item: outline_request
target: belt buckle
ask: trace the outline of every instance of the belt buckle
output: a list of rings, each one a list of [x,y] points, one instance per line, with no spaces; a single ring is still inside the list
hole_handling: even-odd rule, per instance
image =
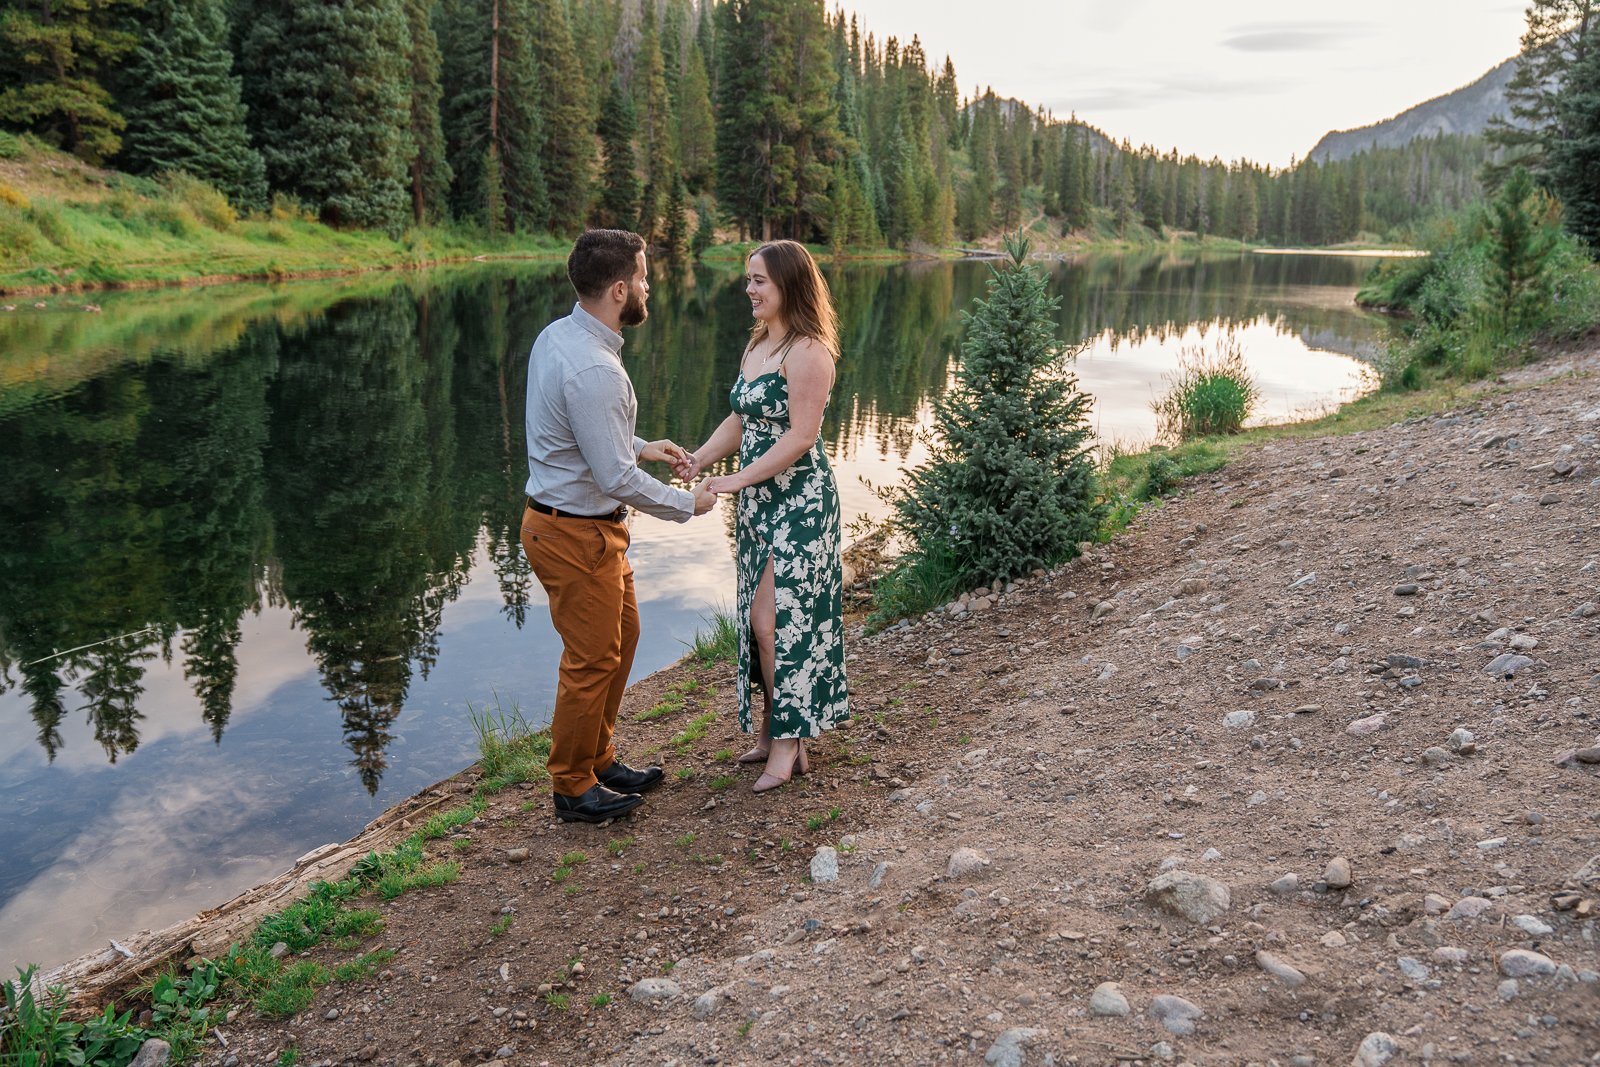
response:
[[[625,522],[628,514],[628,507],[620,504],[612,514],[610,521],[617,523]]]

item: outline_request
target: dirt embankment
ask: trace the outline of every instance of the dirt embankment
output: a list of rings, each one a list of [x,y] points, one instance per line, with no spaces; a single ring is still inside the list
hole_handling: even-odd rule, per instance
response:
[[[855,721],[817,746],[811,776],[771,795],[750,795],[754,769],[737,768],[731,668],[698,668],[704,689],[667,719],[623,726],[623,753],[640,761],[656,745],[672,779],[634,819],[602,829],[553,823],[544,789],[511,790],[443,852],[465,858],[461,882],[386,904],[382,942],[400,954],[373,980],[325,989],[312,1007],[288,1021],[237,1015],[205,1063],[272,1064],[291,1046],[299,1064],[611,1064],[878,1063],[1099,1064],[1600,1063],[1600,737],[1600,354],[1533,369],[1537,387],[1488,395],[1457,411],[1354,436],[1275,443],[1190,486],[1110,545],[998,598],[850,644]],[[636,686],[624,715],[650,708],[692,670],[683,665]],[[670,742],[705,709],[717,712],[704,738]]]

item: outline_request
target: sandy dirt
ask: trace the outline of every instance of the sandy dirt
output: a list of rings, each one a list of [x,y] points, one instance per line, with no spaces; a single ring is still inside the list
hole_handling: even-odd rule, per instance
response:
[[[1157,1064],[1600,1063],[1600,434],[1600,352],[1583,352],[1525,370],[1456,411],[1357,435],[1266,444],[1143,515],[1122,537],[1051,573],[849,645],[854,722],[815,745],[812,774],[771,795],[750,794],[756,768],[739,767],[732,666],[677,666],[635,686],[624,719],[696,679],[683,711],[620,730],[624,758],[665,764],[670,780],[635,817],[605,828],[554,823],[544,786],[509,790],[457,838],[429,846],[466,864],[460,882],[387,903],[380,943],[399,953],[378,977],[322,990],[313,1006],[287,1021],[238,1012],[203,1062],[267,1065],[293,1047],[297,1064],[923,1064]],[[702,739],[671,741],[704,711],[716,713]]]

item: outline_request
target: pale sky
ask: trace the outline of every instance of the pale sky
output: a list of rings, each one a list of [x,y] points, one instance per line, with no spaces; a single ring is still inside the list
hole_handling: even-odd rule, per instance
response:
[[[1326,131],[1368,125],[1469,83],[1518,51],[1525,3],[1502,0],[1351,0],[1313,4],[1298,0],[1058,0],[843,0],[878,38],[920,36],[931,63],[941,66],[946,53],[953,59],[964,97],[982,85],[1066,117],[1073,113],[1117,139],[1228,160],[1242,157],[1280,167],[1306,154]]]

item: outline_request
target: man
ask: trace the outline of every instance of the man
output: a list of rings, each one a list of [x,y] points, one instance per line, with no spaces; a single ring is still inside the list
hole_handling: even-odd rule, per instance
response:
[[[622,330],[645,322],[649,289],[643,239],[625,230],[591,230],[577,239],[568,260],[568,276],[579,298],[570,316],[554,321],[539,335],[530,352],[526,414],[529,474],[521,534],[523,549],[548,598],[553,623],[563,642],[548,764],[558,819],[599,823],[631,812],[662,779],[661,767],[635,770],[617,760],[612,736],[639,635],[639,619],[627,549],[630,540],[625,518],[628,507],[680,523],[711,509],[717,499],[700,484],[692,492],[662,483],[639,469],[640,460],[683,463],[687,454],[671,441],[645,442],[634,435],[637,407],[635,392],[621,362]]]

